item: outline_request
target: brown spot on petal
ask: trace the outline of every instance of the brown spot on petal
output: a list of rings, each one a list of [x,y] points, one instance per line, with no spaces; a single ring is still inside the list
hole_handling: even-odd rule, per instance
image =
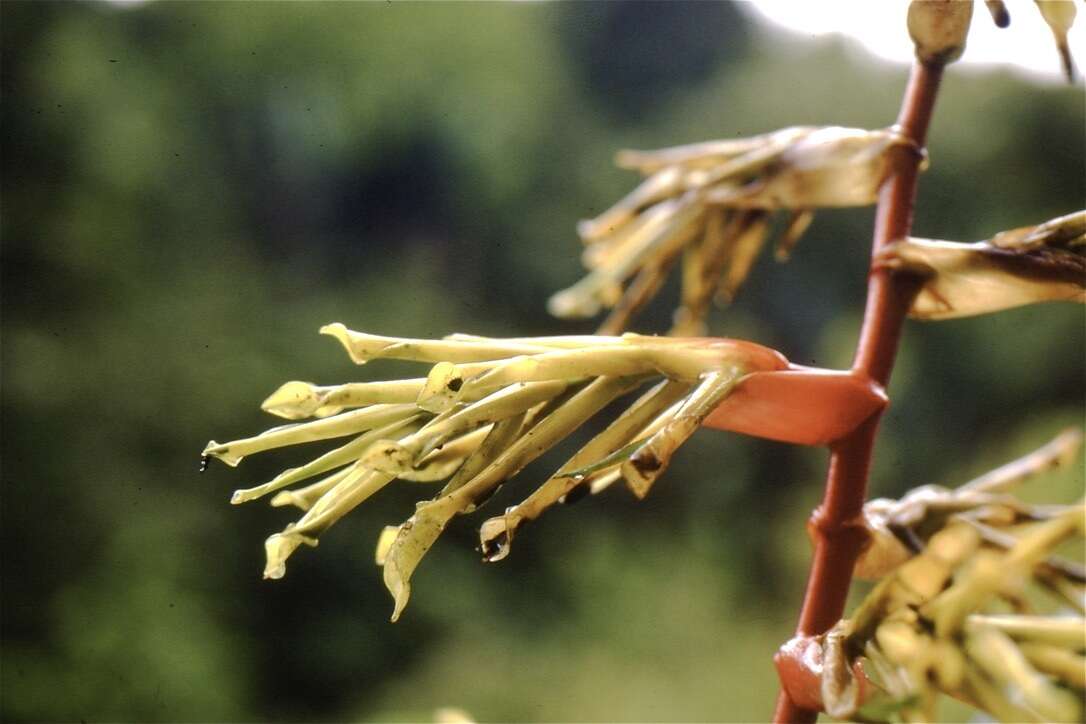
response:
[[[657,471],[662,467],[663,463],[654,453],[650,452],[636,455],[629,461],[637,471],[643,473],[649,473]]]

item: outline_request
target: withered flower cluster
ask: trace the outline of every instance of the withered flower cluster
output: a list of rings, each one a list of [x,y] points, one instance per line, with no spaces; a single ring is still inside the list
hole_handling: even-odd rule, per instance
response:
[[[287,558],[302,544],[315,546],[317,537],[348,512],[396,479],[443,485],[401,525],[387,527],[378,542],[377,559],[395,601],[394,621],[408,600],[412,572],[450,520],[457,514],[472,512],[503,483],[617,399],[651,384],[627,409],[590,440],[523,502],[481,526],[481,548],[487,561],[504,557],[518,525],[535,517],[579,487],[597,493],[622,478],[637,497],[644,497],[678,448],[748,372],[783,368],[787,363],[776,351],[734,340],[657,338],[638,335],[501,339],[456,335],[440,340],[389,338],[355,332],[335,323],[320,330],[340,341],[356,364],[384,358],[431,363],[428,376],[412,379],[324,386],[295,381],[286,383],[262,403],[265,411],[290,420],[315,419],[274,428],[258,436],[226,443],[210,442],[203,453],[233,466],[252,453],[307,442],[350,437],[348,442],[299,467],[288,469],[265,484],[235,492],[231,502],[241,503],[275,492],[271,505],[299,507],[305,515],[267,540],[265,578],[283,577]]]
[[[646,179],[625,197],[596,218],[580,222],[577,232],[586,246],[582,259],[590,273],[576,284],[551,296],[548,307],[558,317],[593,317],[604,309],[611,310],[598,332],[612,335],[627,329],[633,316],[654,298],[675,266],[680,264],[681,298],[670,333],[681,337],[705,334],[704,319],[713,300],[726,305],[741,288],[771,231],[773,213],[782,211],[788,214],[778,234],[777,259],[784,260],[811,223],[816,208],[867,206],[876,202],[878,189],[904,155],[921,153],[893,128],[868,131],[841,127],[792,127],[746,139],[712,141],[652,151],[619,151],[616,165],[640,172]],[[964,49],[974,7],[969,0],[919,0],[910,4],[907,24],[920,61],[942,66],[957,59]],[[1042,15],[1053,31],[1069,80],[1075,74],[1066,38],[1076,13],[1073,2],[1036,0]],[[1000,0],[987,2],[994,21],[1002,28],[1010,24],[1010,13]]]
[[[872,544],[856,566],[859,577],[882,578],[853,615],[822,637],[822,705],[838,718],[934,721],[940,692],[964,701],[1006,722],[1082,721],[1086,683],[1086,569],[1080,561],[1086,527],[1086,511],[1081,500],[1073,505],[1040,505],[1025,503],[1010,491],[1037,472],[1072,462],[1083,438],[1079,430],[1068,430],[1039,450],[956,489],[924,485],[898,501],[878,498],[864,507]],[[855,664],[859,659],[869,679],[860,683]],[[1069,549],[1079,560],[1070,560],[1059,555]],[[872,683],[877,689],[874,695],[863,690]]]
[[[548,309],[559,317],[591,317],[605,307],[612,310],[599,332],[611,334],[624,330],[632,316],[654,297],[681,256],[681,301],[671,333],[679,336],[704,334],[704,318],[714,297],[723,303],[731,300],[744,282],[770,232],[772,213],[783,210],[789,214],[778,239],[777,257],[784,260],[809,225],[817,208],[863,206],[875,203],[879,187],[902,157],[920,152],[893,128],[872,131],[839,127],[793,127],[747,139],[714,141],[653,151],[621,151],[617,157],[618,166],[640,172],[646,178],[638,187],[597,218],[580,222],[577,230],[586,247],[582,260],[591,273],[575,285],[552,296]]]
[[[926,281],[911,307],[910,316],[920,319],[936,320],[987,313],[1028,304],[1051,301],[1086,302],[1086,211],[1079,211],[1038,225],[1001,232],[990,239],[972,244],[911,238],[889,245],[876,261],[877,265],[922,275]]]

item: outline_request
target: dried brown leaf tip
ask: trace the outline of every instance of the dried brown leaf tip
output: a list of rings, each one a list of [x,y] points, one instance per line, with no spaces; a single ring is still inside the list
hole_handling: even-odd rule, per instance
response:
[[[1078,430],[1068,430],[1037,451],[953,490],[930,485],[913,491],[899,501],[874,500],[864,508],[873,543],[858,563],[858,572],[882,577],[852,617],[835,627],[832,639],[801,643],[807,648],[818,643],[824,658],[844,658],[814,673],[822,677],[823,707],[836,706],[835,715],[870,720],[933,721],[940,692],[966,702],[1003,721],[1082,721],[1086,676],[1086,572],[1081,560],[1086,512],[1081,501],[1071,505],[1038,505],[1024,502],[1012,493],[1025,478],[1074,459],[1083,437]],[[876,696],[858,696],[854,665],[859,661],[877,689]],[[814,670],[799,660],[791,668]]]
[[[550,313],[560,317],[592,317],[605,308],[612,310],[599,332],[611,334],[623,331],[633,316],[656,295],[671,270],[681,260],[681,302],[670,334],[693,337],[704,333],[704,318],[714,297],[723,304],[731,300],[745,281],[770,231],[771,214],[780,210],[788,215],[778,236],[778,258],[784,259],[809,225],[817,208],[863,206],[875,203],[879,186],[904,157],[920,152],[894,129],[866,130],[837,127],[793,127],[747,139],[713,141],[652,151],[621,151],[616,158],[619,166],[641,172],[646,180],[597,218],[580,222],[577,230],[586,247],[582,260],[591,273],[575,285],[554,295],[549,302]]]
[[[430,363],[428,376],[410,379],[322,386],[296,381],[285,383],[262,404],[266,412],[291,420],[312,419],[271,429],[260,435],[222,444],[211,441],[203,453],[233,466],[250,454],[302,443],[339,439],[349,441],[256,487],[236,491],[231,502],[242,503],[274,492],[272,506],[296,506],[305,514],[266,541],[266,578],[283,577],[287,558],[303,544],[315,546],[320,535],[347,513],[397,479],[437,487],[402,525],[386,527],[379,538],[376,557],[395,602],[394,621],[408,600],[412,572],[454,516],[473,511],[503,483],[614,402],[647,387],[631,405],[586,444],[524,502],[482,526],[482,550],[489,561],[505,556],[516,527],[578,490],[596,492],[623,478],[635,495],[642,498],[669,463],[676,450],[749,372],[782,369],[788,364],[778,353],[751,343],[721,339],[654,338],[635,335],[499,339],[456,334],[441,340],[395,338],[359,333],[335,323],[321,330],[340,341],[356,364],[383,358]]]
[[[935,320],[989,313],[1028,304],[1051,301],[1086,302],[1086,210],[1057,218],[1036,226],[1020,228],[1000,233],[988,240],[971,244],[912,238],[889,245],[877,261],[882,267],[922,275],[927,280],[913,304],[909,315],[918,319]]]

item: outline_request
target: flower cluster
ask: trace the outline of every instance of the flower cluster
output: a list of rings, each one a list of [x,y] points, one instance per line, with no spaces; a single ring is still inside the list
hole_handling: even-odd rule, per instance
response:
[[[639,171],[646,178],[638,187],[595,219],[581,221],[577,230],[586,247],[582,261],[591,273],[575,285],[552,296],[548,309],[559,317],[590,317],[605,307],[612,310],[599,332],[612,334],[622,331],[636,312],[651,300],[681,256],[681,301],[671,333],[679,336],[704,334],[704,317],[714,296],[723,303],[731,300],[745,281],[770,231],[772,212],[783,210],[789,213],[778,240],[777,257],[784,260],[813,219],[814,208],[866,206],[875,203],[880,185],[895,169],[901,158],[921,152],[893,128],[872,131],[838,127],[793,127],[747,139],[714,141],[653,151],[621,151],[617,157],[618,166]]]
[[[414,379],[321,386],[295,381],[284,384],[261,405],[265,411],[290,420],[316,418],[275,428],[257,436],[222,444],[212,441],[203,453],[233,466],[250,454],[294,444],[348,437],[350,441],[302,466],[286,470],[268,483],[234,492],[232,502],[241,503],[275,492],[271,505],[299,507],[305,515],[267,540],[265,578],[281,578],[287,558],[302,544],[316,545],[317,537],[348,512],[396,479],[443,485],[432,499],[419,503],[413,515],[401,525],[387,527],[378,541],[377,558],[395,602],[394,621],[408,600],[412,572],[453,516],[473,511],[504,482],[616,400],[649,386],[628,408],[589,441],[522,503],[483,523],[480,546],[487,561],[504,558],[517,527],[579,489],[596,493],[622,478],[637,497],[644,497],[678,448],[748,373],[786,368],[788,362],[776,352],[754,344],[732,340],[657,338],[638,335],[501,339],[456,335],[440,340],[389,338],[355,332],[335,323],[320,330],[340,341],[356,364],[382,358],[432,363],[428,376]],[[317,477],[304,487],[288,488]]]
[[[993,312],[1027,304],[1050,301],[1086,302],[1086,211],[1079,211],[1038,225],[1001,232],[988,240],[970,244],[911,238],[889,245],[875,262],[883,267],[915,273],[925,278],[925,283],[911,307],[910,317],[935,320]]]
[[[1083,437],[1078,430],[1069,430],[1035,452],[953,490],[934,486],[919,487],[899,501],[877,499],[864,506],[872,542],[856,566],[859,577],[882,578],[853,615],[819,638],[793,640],[783,649],[793,660],[787,665],[817,661],[821,679],[819,707],[839,718],[933,721],[940,691],[978,707],[1002,721],[1082,721],[1086,677],[1086,567],[1057,553],[1069,547],[1081,551],[1086,528],[1086,509],[1081,501],[1073,505],[1030,505],[1009,492],[1035,473],[1072,461]]]

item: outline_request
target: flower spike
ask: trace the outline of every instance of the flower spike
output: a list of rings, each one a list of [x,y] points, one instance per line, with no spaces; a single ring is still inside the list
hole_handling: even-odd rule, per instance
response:
[[[351,510],[397,479],[417,484],[446,483],[406,521],[381,533],[376,556],[395,602],[394,621],[410,596],[410,579],[419,562],[454,516],[472,511],[506,481],[613,402],[655,380],[656,384],[583,448],[511,514],[482,524],[483,555],[490,561],[504,556],[518,522],[532,518],[576,489],[597,492],[621,477],[642,498],[682,444],[738,385],[751,374],[786,369],[789,363],[775,351],[749,343],[723,339],[645,337],[640,335],[501,339],[454,335],[441,340],[402,339],[357,333],[335,323],[321,330],[339,340],[358,364],[383,357],[431,363],[427,377],[326,386],[294,381],[283,385],[264,402],[265,411],[289,419],[315,419],[282,426],[257,436],[223,444],[211,442],[203,453],[233,466],[250,454],[294,444],[347,437],[351,440],[301,466],[286,470],[267,483],[235,492],[231,502],[245,502],[274,492],[272,506],[294,506],[305,512],[300,519],[267,539],[265,578],[283,577],[287,559],[302,545],[315,546],[320,535]],[[312,477],[317,481],[291,489]]]

